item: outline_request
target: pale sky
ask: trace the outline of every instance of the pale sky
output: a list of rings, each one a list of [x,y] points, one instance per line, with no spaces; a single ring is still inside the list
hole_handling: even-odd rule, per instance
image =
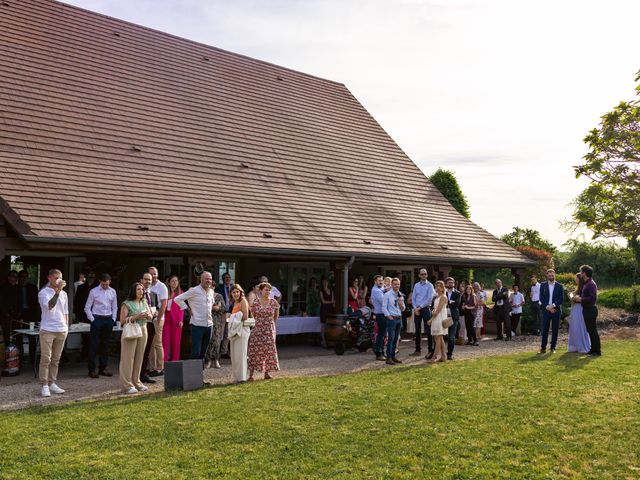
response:
[[[572,166],[580,163],[587,150],[581,139],[599,123],[599,117],[623,100],[631,100],[635,95],[634,75],[640,68],[640,38],[636,24],[640,16],[640,0],[539,0],[533,1],[505,0],[97,0],[65,0],[71,4],[272,63],[343,83],[427,176],[440,167],[454,171],[470,204],[472,221],[499,237],[516,226],[536,229],[559,247],[569,236],[558,224],[570,216],[569,203],[587,184],[575,178]]]

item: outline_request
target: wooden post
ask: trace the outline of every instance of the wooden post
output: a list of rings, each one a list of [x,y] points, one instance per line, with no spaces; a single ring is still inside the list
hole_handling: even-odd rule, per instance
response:
[[[522,291],[522,283],[525,270],[524,268],[512,268],[512,272],[514,276],[514,282]]]

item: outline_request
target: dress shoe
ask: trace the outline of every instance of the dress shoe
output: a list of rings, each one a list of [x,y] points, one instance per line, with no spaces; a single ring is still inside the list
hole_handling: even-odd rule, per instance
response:
[[[425,357],[425,359],[429,360],[433,358],[435,351],[429,351],[429,352]]]
[[[149,373],[149,377],[155,377],[164,375],[164,370],[159,370],[161,371],[155,370]]]
[[[599,352],[591,352],[587,354],[590,356],[595,357],[600,357],[602,354]]]
[[[447,360],[451,361],[452,359],[453,361],[453,356],[451,355],[447,355]]]
[[[395,365],[394,361],[392,360],[394,359],[387,359],[385,363],[388,365]]]
[[[392,361],[397,364],[403,363],[402,362],[402,361],[396,358],[393,358]]]
[[[380,355],[377,355],[376,357],[376,361],[384,361],[386,360],[384,356]]]
[[[546,354],[546,349],[542,349],[537,353],[542,354]]]
[[[503,340],[503,337],[502,336],[494,338],[494,341],[499,341]]]
[[[156,383],[156,381],[152,379],[148,376],[145,375],[140,377],[140,380],[145,383],[154,384]]]
[[[421,351],[416,350],[415,352],[414,350],[414,352],[409,355],[411,356],[421,356]]]
[[[99,375],[105,376],[108,377],[112,377],[113,375],[113,373],[107,368],[104,369],[100,371],[99,370]]]
[[[98,378],[99,376],[98,372],[94,371],[91,371],[88,373],[89,377],[94,378]]]

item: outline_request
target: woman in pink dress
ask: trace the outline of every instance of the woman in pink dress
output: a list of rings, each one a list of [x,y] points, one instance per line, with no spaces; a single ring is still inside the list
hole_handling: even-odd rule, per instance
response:
[[[279,364],[276,346],[276,328],[275,324],[279,314],[279,305],[274,299],[270,299],[271,285],[266,282],[262,282],[258,287],[260,295],[258,299],[251,305],[251,309],[255,322],[255,326],[252,331],[249,341],[248,350],[248,360],[249,376],[248,381],[253,381],[253,370],[264,371],[264,379],[271,379],[269,371],[279,371]]]
[[[164,318],[164,327],[162,333],[162,341],[164,353],[164,361],[176,361],[180,360],[181,332],[182,334],[184,312],[174,301],[175,297],[183,292],[180,288],[178,276],[174,275],[170,277],[168,284],[168,299],[167,306]]]

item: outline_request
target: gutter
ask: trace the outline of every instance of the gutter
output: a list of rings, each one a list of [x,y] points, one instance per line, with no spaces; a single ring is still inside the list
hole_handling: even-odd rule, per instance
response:
[[[442,257],[411,255],[396,255],[341,251],[331,252],[324,250],[307,250],[288,248],[277,248],[222,245],[212,245],[170,242],[156,242],[132,240],[99,240],[76,238],[58,238],[42,237],[31,235],[23,235],[22,237],[26,242],[36,244],[43,244],[122,248],[129,249],[177,250],[191,252],[222,252],[258,255],[273,254],[297,256],[313,256],[337,259],[341,257],[353,258],[357,255],[359,259],[376,261],[385,260],[404,263],[412,262],[418,265],[423,263],[432,264],[444,264],[454,266],[498,267],[527,267],[535,265],[535,261],[527,259],[520,261],[510,261],[502,259],[464,259],[448,257]]]

